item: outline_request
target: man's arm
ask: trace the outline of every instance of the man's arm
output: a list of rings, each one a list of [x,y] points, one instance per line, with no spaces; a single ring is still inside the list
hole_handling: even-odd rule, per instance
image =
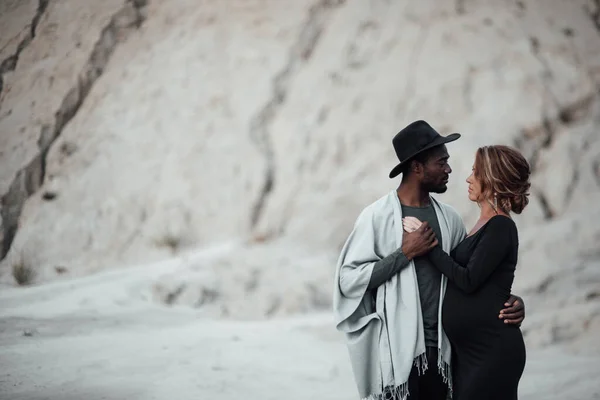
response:
[[[372,273],[369,284],[367,288],[369,290],[375,289],[408,266],[410,262],[400,248],[391,254],[380,260],[374,264]]]
[[[509,324],[520,326],[525,317],[525,307],[524,302],[522,298],[516,295],[511,294],[511,295],[505,304],[504,304],[507,308],[502,309],[499,315],[499,319],[504,319],[504,323]]]
[[[429,228],[429,235],[425,235],[425,239],[421,240],[420,234],[429,226],[426,222],[418,232],[404,232],[403,237],[402,246],[394,252],[386,257],[375,263],[367,290],[375,289],[408,266],[413,258],[423,255],[437,244],[433,231]]]

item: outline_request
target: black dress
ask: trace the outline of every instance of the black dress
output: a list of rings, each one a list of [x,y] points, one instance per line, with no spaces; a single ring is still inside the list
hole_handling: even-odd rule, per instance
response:
[[[429,253],[430,260],[449,279],[443,303],[442,325],[452,345],[453,395],[454,400],[516,400],[518,384],[524,369],[526,355],[522,334],[518,326],[505,324],[498,316],[510,294],[518,255],[518,238],[517,229],[512,219],[499,215],[490,219],[479,231],[463,240],[451,253],[451,257],[437,247]]]

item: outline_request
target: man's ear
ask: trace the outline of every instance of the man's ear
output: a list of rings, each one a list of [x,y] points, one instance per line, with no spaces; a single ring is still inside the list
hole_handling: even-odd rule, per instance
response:
[[[422,173],[423,169],[423,165],[417,161],[416,160],[412,160],[410,164],[410,170],[417,175]]]

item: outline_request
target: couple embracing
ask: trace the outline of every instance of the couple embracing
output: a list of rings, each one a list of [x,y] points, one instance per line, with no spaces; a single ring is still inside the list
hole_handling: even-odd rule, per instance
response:
[[[521,213],[528,202],[530,166],[518,150],[505,146],[485,146],[477,150],[468,182],[468,198],[480,206],[480,218],[468,234],[458,213],[450,206],[435,199],[430,193],[445,193],[451,169],[446,144],[460,138],[459,134],[441,135],[425,121],[415,121],[399,132],[392,141],[399,163],[390,173],[390,179],[402,175],[399,187],[365,208],[359,215],[339,257],[334,286],[334,315],[337,329],[345,334],[355,380],[361,399],[444,400],[450,397],[456,400],[516,400],[518,384],[525,365],[525,347],[519,326],[524,318],[523,299],[511,294],[518,253],[518,231],[510,215]]]

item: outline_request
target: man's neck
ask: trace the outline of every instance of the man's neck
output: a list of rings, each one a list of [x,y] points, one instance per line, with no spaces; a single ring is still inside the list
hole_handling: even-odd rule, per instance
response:
[[[418,182],[403,180],[398,189],[397,190],[397,194],[401,204],[405,206],[414,207],[424,207],[430,205],[430,199],[429,192],[423,190]]]

